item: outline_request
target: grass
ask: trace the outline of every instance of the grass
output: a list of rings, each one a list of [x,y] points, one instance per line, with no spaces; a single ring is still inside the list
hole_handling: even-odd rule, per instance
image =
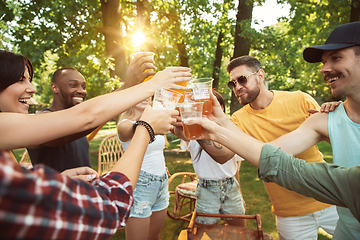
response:
[[[243,162],[241,168],[240,175],[239,173],[243,196],[246,203],[246,214],[252,215],[255,214],[260,214],[262,223],[263,231],[272,235],[275,240],[279,239],[276,227],[275,217],[271,212],[271,203],[263,183],[257,177],[257,169],[247,162]],[[178,172],[194,172],[191,162],[189,153],[179,153],[165,152],[166,166],[168,167],[170,174]],[[167,217],[162,230],[160,239],[163,240],[177,239],[181,231],[187,228],[188,224],[187,222],[178,220],[173,220]],[[319,149],[323,152],[325,161],[332,163],[332,155],[331,146],[325,142],[318,143]],[[120,230],[110,239],[115,240],[120,240],[125,239],[125,230]],[[327,234],[323,231],[319,231],[318,238],[320,240],[326,240],[331,239],[331,236]],[[247,226],[256,230],[256,222],[248,219]],[[166,148],[171,149],[179,148],[179,144],[175,141]],[[169,208],[171,209],[173,205],[173,201],[171,198]],[[169,139],[170,142],[176,139]]]
[[[278,239],[277,229],[276,228],[275,217],[271,212],[271,203],[263,183],[257,177],[257,169],[250,164],[244,161],[239,174],[243,196],[246,203],[246,214],[252,215],[255,214],[260,214],[264,232],[272,235],[275,240]],[[189,153],[185,152],[171,152],[165,151],[166,165],[168,167],[170,174],[178,172],[194,172]],[[165,240],[176,239],[180,233],[180,231],[186,229],[188,225],[188,222],[177,220],[173,220],[167,217],[164,224],[160,239]],[[90,155],[93,167],[96,171],[98,164],[98,157],[97,153],[100,143],[104,137],[116,132],[114,123],[111,122],[104,126],[101,132],[90,143]],[[320,151],[324,154],[324,158],[327,162],[332,163],[332,154],[331,147],[327,142],[322,142],[318,144]],[[173,135],[169,135],[168,139],[170,143],[166,148],[169,149],[179,149],[179,143]],[[120,240],[125,239],[125,230],[120,230],[110,239],[115,240]],[[21,157],[24,149],[19,149],[13,151],[18,161]],[[331,237],[325,233],[319,233],[319,239],[322,240],[331,239]],[[256,229],[255,221],[249,220],[246,222],[248,227]],[[172,206],[172,198],[170,201],[170,209]]]

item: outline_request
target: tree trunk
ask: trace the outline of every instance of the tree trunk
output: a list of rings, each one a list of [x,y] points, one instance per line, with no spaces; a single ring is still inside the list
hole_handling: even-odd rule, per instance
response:
[[[212,76],[214,80],[213,83],[213,87],[216,91],[218,88],[219,82],[219,78],[221,65],[223,53],[223,48],[222,50],[221,44],[223,40],[224,35],[221,29],[219,32],[217,43],[216,51],[215,56],[215,60],[213,66],[213,76]]]
[[[180,61],[180,66],[187,67],[189,67],[189,59],[187,54],[186,47],[184,41],[180,41],[182,42],[176,44],[177,48],[178,48]]]
[[[351,3],[350,21],[350,22],[354,22],[359,21],[360,17],[360,0],[352,0]]]
[[[243,30],[244,26],[243,24],[247,21],[251,23],[253,6],[253,0],[239,0],[238,11],[237,15],[235,32],[234,53],[233,58],[239,57],[244,55],[248,55],[250,50],[250,40],[247,38],[241,35],[244,29]],[[232,91],[230,107],[230,112],[231,114],[240,108],[241,108],[241,106],[233,92]]]
[[[186,46],[185,44],[182,36],[181,23],[179,16],[175,10],[170,10],[170,14],[163,14],[168,18],[169,22],[172,22],[172,26],[174,26],[174,29],[173,34],[174,32],[173,38],[177,47],[179,52],[180,66],[187,67],[189,67],[189,58],[187,54]]]
[[[111,77],[114,77],[116,75],[122,80],[120,81],[125,81],[126,74],[127,70],[127,64],[122,32],[121,21],[121,13],[120,4],[119,0],[100,0],[101,4],[103,23],[103,33],[105,37],[105,44],[106,56],[114,58],[113,62],[115,66],[115,70],[110,70]]]

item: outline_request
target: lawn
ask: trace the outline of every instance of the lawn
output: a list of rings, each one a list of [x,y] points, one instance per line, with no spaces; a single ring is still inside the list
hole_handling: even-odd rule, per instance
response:
[[[248,163],[243,161],[240,172],[240,179],[242,191],[246,205],[246,214],[260,214],[264,232],[271,234],[276,239],[278,239],[274,215],[271,212],[271,204],[265,188],[262,182],[257,177],[257,169]],[[189,153],[185,152],[180,152],[168,151],[172,149],[179,149],[179,143],[173,135],[169,135],[168,139],[170,143],[165,149],[169,150],[165,152],[166,164],[171,174],[178,172],[194,172],[190,159]],[[97,153],[100,143],[104,137],[116,132],[114,123],[111,122],[104,126],[97,136],[90,143],[90,154],[93,167],[96,171],[98,164],[98,157]],[[187,228],[188,222],[173,220],[167,217],[161,234],[161,239],[164,240],[177,239],[180,231]],[[330,145],[324,142],[318,144],[320,150],[323,152],[325,160],[330,163],[332,162],[332,154]],[[110,239],[115,240],[125,239],[125,235],[124,230],[120,230]],[[24,149],[19,149],[13,152],[18,160],[21,158]],[[255,221],[249,220],[247,222],[247,226],[256,229]],[[319,232],[319,239],[331,239],[331,238]],[[170,207],[172,206],[172,202],[170,199]]]

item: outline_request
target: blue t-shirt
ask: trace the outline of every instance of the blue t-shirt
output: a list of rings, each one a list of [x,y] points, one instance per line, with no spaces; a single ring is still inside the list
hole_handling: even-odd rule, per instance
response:
[[[328,128],[330,141],[332,146],[333,156],[333,161],[334,163],[348,168],[354,166],[360,165],[360,124],[354,123],[347,115],[343,104],[340,104],[334,111],[329,113],[328,122]],[[348,208],[337,207],[337,209],[339,216],[337,227],[333,236],[333,239],[360,239],[360,224],[351,213]]]

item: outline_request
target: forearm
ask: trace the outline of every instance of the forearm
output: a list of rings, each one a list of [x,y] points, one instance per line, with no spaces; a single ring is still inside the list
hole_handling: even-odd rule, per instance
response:
[[[243,132],[235,126],[235,128],[231,127],[231,130],[224,128],[219,127],[215,135],[215,141],[220,143],[235,153],[242,157],[255,166],[259,168],[259,162],[262,146],[265,144],[251,137]]]
[[[148,145],[150,140],[149,134],[145,127],[139,125],[136,129],[135,133],[129,146],[121,158],[115,165],[112,170],[113,171],[120,172],[127,176],[130,180],[134,188],[135,188],[140,171],[143,159]]]
[[[49,147],[54,147],[61,146],[66,144],[77,140],[81,138],[86,136],[96,129],[97,128],[92,128],[79,133],[74,134],[67,136],[42,144],[38,147],[44,146]]]
[[[205,151],[209,154],[212,159],[221,164],[223,164],[225,163],[234,156],[234,152],[228,149],[222,145],[216,142],[209,140],[198,140],[198,142],[204,151]]]
[[[318,113],[313,115],[304,121],[297,129],[282,136],[268,143],[279,147],[285,152],[295,156],[305,151],[316,144],[321,141],[327,140],[328,133],[327,124],[327,114]]]
[[[154,87],[152,83],[146,82],[141,84],[119,91],[100,96],[89,100],[75,107],[84,105],[82,110],[85,112],[81,115],[85,115],[88,116],[89,121],[88,125],[95,127],[100,124],[107,121],[112,119],[123,112],[140,102],[153,95],[154,91]],[[85,106],[86,102],[89,104]]]

